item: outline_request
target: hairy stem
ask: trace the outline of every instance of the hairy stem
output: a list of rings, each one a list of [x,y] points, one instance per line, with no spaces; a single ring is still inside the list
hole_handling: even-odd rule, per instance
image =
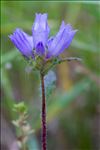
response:
[[[41,81],[42,95],[42,150],[46,150],[46,105],[45,92],[44,78],[44,76],[45,75],[41,74]]]
[[[60,64],[62,62],[75,60],[78,61],[82,61],[82,59],[77,57],[67,57],[69,58],[64,58],[60,59]]]

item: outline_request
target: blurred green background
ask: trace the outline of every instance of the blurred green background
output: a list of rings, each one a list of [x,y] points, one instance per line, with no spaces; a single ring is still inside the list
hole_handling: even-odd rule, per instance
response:
[[[56,34],[58,30],[62,20],[63,20],[67,23],[71,23],[74,28],[78,30],[71,45],[62,55],[62,57],[79,57],[83,59],[82,63],[74,61],[64,63],[57,66],[54,70],[56,77],[55,85],[56,83],[56,89],[53,85],[53,90],[51,96],[47,97],[47,132],[48,150],[100,150],[100,132],[99,134],[100,129],[99,125],[100,119],[100,80],[99,76],[100,72],[100,44],[100,30],[99,26],[100,16],[100,2],[56,2],[24,1],[2,1],[1,4],[1,71],[1,94],[2,98],[1,103],[1,119],[2,127],[1,125],[2,133],[1,142],[2,150],[18,150],[14,144],[16,141],[16,133],[14,128],[11,122],[15,116],[12,111],[13,103],[23,101],[27,104],[29,111],[29,121],[35,131],[30,141],[29,140],[30,150],[40,150],[41,144],[41,116],[40,118],[41,110],[41,97],[39,93],[40,80],[38,72],[33,72],[29,66],[22,57],[21,55],[11,42],[8,37],[17,27],[22,28],[26,33],[32,34],[32,25],[35,17],[35,13],[48,13],[48,21],[51,28],[51,35]],[[15,146],[15,148],[11,147]]]

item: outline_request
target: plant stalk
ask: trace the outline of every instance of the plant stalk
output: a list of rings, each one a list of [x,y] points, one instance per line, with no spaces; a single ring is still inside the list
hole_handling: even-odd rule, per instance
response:
[[[46,140],[46,104],[45,91],[44,77],[43,73],[42,75],[41,73],[41,81],[42,95],[42,150],[46,150],[46,143],[47,145]]]

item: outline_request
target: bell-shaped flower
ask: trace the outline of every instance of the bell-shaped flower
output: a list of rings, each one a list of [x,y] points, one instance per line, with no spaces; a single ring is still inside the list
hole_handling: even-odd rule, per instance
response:
[[[71,25],[69,24],[65,25],[64,21],[63,21],[60,27],[60,29],[56,36],[54,38],[50,38],[48,41],[48,42],[47,46],[48,44],[48,49],[47,58],[54,56],[55,57],[61,54],[64,50],[68,48],[72,41],[74,36],[77,31],[78,30],[73,30]]]
[[[36,14],[35,22],[34,23],[32,29],[33,36],[33,40],[36,51],[37,54],[41,54],[41,55],[45,54],[45,48],[48,40],[48,36],[50,31],[49,27],[47,23],[47,14]]]
[[[34,46],[33,42],[33,38],[34,37],[30,36],[23,31],[21,29],[17,28],[12,35],[9,36],[10,39],[16,47],[22,54],[23,55],[27,58],[32,57],[33,59],[34,56],[33,51],[32,53]]]

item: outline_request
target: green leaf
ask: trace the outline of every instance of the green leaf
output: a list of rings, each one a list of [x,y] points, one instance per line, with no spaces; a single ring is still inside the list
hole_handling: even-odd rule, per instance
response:
[[[17,104],[14,104],[14,109],[13,110],[17,112],[23,113],[27,113],[28,108],[27,107],[24,102],[21,102]]]

